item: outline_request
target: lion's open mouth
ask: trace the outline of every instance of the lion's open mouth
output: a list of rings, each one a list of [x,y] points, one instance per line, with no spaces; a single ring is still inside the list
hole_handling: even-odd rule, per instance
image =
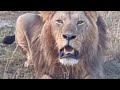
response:
[[[60,54],[59,52],[60,59],[67,58],[78,59],[79,57],[79,52],[77,51],[72,47],[68,45],[66,45],[66,46],[61,49],[60,50]]]

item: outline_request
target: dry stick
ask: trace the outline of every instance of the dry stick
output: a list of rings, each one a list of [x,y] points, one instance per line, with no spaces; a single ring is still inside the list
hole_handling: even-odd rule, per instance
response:
[[[21,64],[17,70],[16,70],[14,74],[11,78],[12,79],[17,79],[20,74],[20,72],[22,68],[23,64]]]
[[[22,69],[23,64],[21,64],[17,70],[15,72],[11,78],[12,79],[17,79],[20,74],[20,70]]]
[[[5,69],[3,75],[3,79],[7,79],[4,77],[6,77],[6,73],[9,67],[10,61],[11,60],[12,60],[13,57],[18,47],[18,45],[17,45],[10,59],[7,60],[7,62],[5,66]]]
[[[21,68],[18,68],[14,74],[11,79],[17,79],[18,75],[19,76]]]

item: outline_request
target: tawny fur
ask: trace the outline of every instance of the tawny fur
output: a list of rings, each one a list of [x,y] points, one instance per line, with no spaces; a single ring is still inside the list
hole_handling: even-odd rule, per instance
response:
[[[58,54],[58,48],[56,45],[56,41],[52,34],[53,34],[53,31],[51,30],[51,26],[49,22],[50,17],[46,21],[42,29],[43,32],[40,35],[37,39],[33,41],[32,45],[34,64],[36,72],[38,78],[44,76],[42,75],[46,74],[50,76],[55,79],[63,79],[67,78],[80,79],[86,78],[90,79],[95,78],[103,78],[104,75],[103,74],[102,70],[103,56],[105,48],[106,36],[106,27],[104,22],[101,16],[97,15],[96,12],[88,11],[86,11],[85,14],[89,19],[92,25],[96,25],[98,30],[98,35],[97,35],[98,41],[94,39],[97,39],[92,37],[97,34],[97,33],[91,32],[90,32],[88,37],[82,45],[84,45],[82,49],[83,49],[83,53],[84,55],[83,60],[80,61],[79,64],[72,66],[67,66],[61,65],[58,61],[58,57],[57,52]],[[90,45],[95,42],[95,47]],[[54,17],[54,15],[50,14],[50,15]],[[94,27],[92,27],[93,29],[94,29]],[[53,14],[55,13],[54,11]],[[36,47],[36,51],[35,49]],[[96,51],[95,49],[96,47]],[[90,39],[92,40],[89,40]]]
[[[19,45],[27,54],[30,58],[28,61],[32,61],[34,66],[36,77],[37,78],[59,79],[95,79],[104,78],[103,69],[102,70],[103,57],[106,47],[106,26],[104,21],[101,16],[94,11],[84,11],[84,15],[89,19],[90,24],[90,28],[91,32],[87,32],[83,33],[85,34],[87,38],[82,37],[77,38],[75,42],[73,43],[81,43],[81,55],[82,57],[78,64],[72,65],[74,66],[69,66],[63,65],[59,62],[58,57],[59,59],[58,51],[60,46],[61,47],[64,43],[59,41],[62,39],[57,37],[60,35],[57,36],[54,31],[55,27],[51,27],[51,25],[50,20],[56,16],[53,15],[57,12],[53,11],[48,11],[42,12],[42,10],[40,15],[35,15],[29,14],[19,17],[18,22],[17,20],[16,40]],[[71,26],[70,24],[69,28],[64,28],[64,32],[73,28],[76,28]],[[29,15],[31,15],[31,16],[27,21],[27,19]]]
[[[25,63],[25,67],[27,67],[31,65],[32,65],[33,61],[32,63],[31,47],[31,41],[34,35],[36,35],[33,33],[37,30],[39,30],[43,22],[42,23],[42,18],[38,15],[30,13],[26,13],[28,14],[24,14],[20,16],[19,17],[16,22],[16,27],[15,38],[16,42],[23,52],[25,55],[26,53],[27,59],[27,61]]]

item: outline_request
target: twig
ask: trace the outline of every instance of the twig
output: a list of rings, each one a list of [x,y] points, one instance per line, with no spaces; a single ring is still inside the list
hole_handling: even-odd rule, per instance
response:
[[[17,45],[10,59],[7,60],[7,62],[5,66],[5,69],[3,75],[3,79],[6,79],[6,73],[9,67],[10,61],[11,60],[12,60],[13,57],[18,47],[18,45]]]

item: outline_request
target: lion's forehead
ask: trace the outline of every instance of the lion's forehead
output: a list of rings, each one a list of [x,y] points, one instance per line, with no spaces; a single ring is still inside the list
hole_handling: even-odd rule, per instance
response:
[[[84,19],[85,18],[85,14],[84,11],[57,11],[55,15],[58,16],[55,18],[60,18],[65,19],[63,18],[67,19],[65,18],[70,19],[80,19],[78,18]]]

